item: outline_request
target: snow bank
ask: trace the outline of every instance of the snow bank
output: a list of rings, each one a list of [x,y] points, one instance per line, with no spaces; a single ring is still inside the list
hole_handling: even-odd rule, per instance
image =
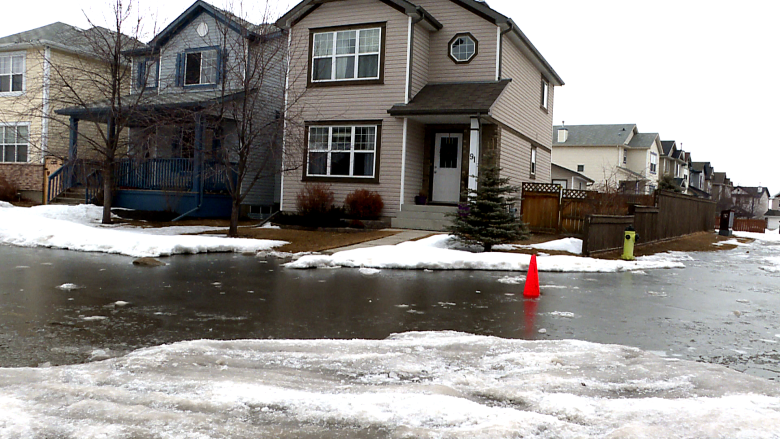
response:
[[[509,245],[508,247],[520,249],[534,249],[552,251],[561,251],[579,255],[582,254],[582,240],[577,238],[564,238],[562,239],[536,244],[526,245]],[[501,250],[504,246],[497,246],[497,250]]]
[[[111,437],[224,438],[265,437],[504,438],[777,438],[780,433],[780,387],[775,383],[735,372],[719,366],[663,358],[633,348],[576,341],[521,341],[446,332],[400,334],[381,341],[352,340],[250,341],[191,341],[137,351],[125,357],[83,365],[32,369],[0,369],[0,439],[74,437],[85,439]]]
[[[760,233],[746,232],[734,231],[733,235],[738,237],[749,238],[759,241],[765,242],[780,243],[780,233],[772,231],[767,231],[767,233]]]
[[[314,255],[304,256],[284,266],[291,268],[302,269],[311,268],[340,267],[390,269],[478,270],[511,271],[527,271],[531,255],[498,252],[476,253],[456,249],[457,244],[447,235],[436,235],[417,241],[412,241],[390,246],[380,246],[343,251],[330,255]],[[539,270],[549,272],[614,272],[666,268],[685,268],[681,261],[691,259],[687,255],[667,253],[646,257],[639,257],[636,261],[606,260],[573,256],[539,256],[537,260]]]
[[[0,211],[0,243],[29,247],[47,247],[73,250],[112,253],[136,257],[155,257],[179,254],[192,254],[208,252],[254,252],[284,245],[284,241],[257,240],[251,239],[235,239],[212,236],[184,236],[176,233],[191,233],[195,230],[191,227],[172,227],[173,230],[133,228],[125,225],[118,227],[103,227],[98,224],[102,214],[101,208],[89,205],[71,206],[56,206],[52,205],[23,208],[5,206]]]

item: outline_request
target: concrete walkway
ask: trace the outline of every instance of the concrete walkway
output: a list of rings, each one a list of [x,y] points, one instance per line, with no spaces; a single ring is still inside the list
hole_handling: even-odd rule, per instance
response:
[[[352,245],[323,251],[324,254],[331,254],[342,251],[364,248],[388,245],[395,245],[404,242],[424,237],[433,234],[437,234],[442,233],[436,231],[393,229],[382,229],[385,231],[395,231],[400,232],[393,235],[374,240]]]

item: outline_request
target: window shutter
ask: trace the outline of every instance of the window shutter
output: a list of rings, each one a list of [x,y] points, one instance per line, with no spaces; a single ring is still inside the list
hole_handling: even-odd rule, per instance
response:
[[[225,76],[226,72],[226,66],[228,57],[228,53],[227,49],[217,49],[217,60],[216,83],[219,85]]]
[[[184,85],[184,58],[185,54],[180,52],[177,56],[176,65],[175,80],[176,86],[180,87]]]

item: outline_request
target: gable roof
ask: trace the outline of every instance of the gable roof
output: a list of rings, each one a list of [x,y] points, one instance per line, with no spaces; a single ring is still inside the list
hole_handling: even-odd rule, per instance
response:
[[[734,189],[743,191],[747,195],[756,198],[761,198],[764,192],[768,196],[766,197],[771,197],[768,188],[762,186],[756,187],[752,187],[738,186]]]
[[[456,83],[428,84],[421,89],[408,104],[397,104],[387,111],[391,116],[417,115],[466,114],[487,114],[495,102],[512,79],[506,79],[501,81],[485,82],[468,82]]]
[[[271,25],[265,24],[257,25],[249,22],[227,11],[217,8],[210,4],[202,0],[198,0],[186,10],[160,32],[145,46],[139,49],[126,51],[125,54],[132,55],[138,55],[154,52],[164,45],[174,36],[202,13],[207,13],[223,24],[228,26],[239,34],[243,35],[250,39],[256,39],[274,33],[278,33],[278,29]]]
[[[671,157],[671,155],[676,148],[676,142],[674,141],[661,141],[662,149],[662,154],[665,156]]]
[[[725,184],[727,178],[725,172],[714,172],[713,175],[713,184]]]
[[[636,124],[618,124],[616,125],[585,125],[553,126],[553,146],[603,146],[626,145],[632,132],[636,132]],[[565,142],[559,144],[557,133],[559,129],[564,129],[568,131],[568,135]]]
[[[491,22],[500,27],[502,32],[509,32],[510,37],[514,37],[516,43],[519,47],[527,49],[529,57],[534,64],[538,62],[537,66],[554,85],[560,86],[564,85],[564,81],[557,73],[511,18],[507,17],[491,8],[484,1],[476,0],[447,0],[468,10],[478,16]],[[276,25],[282,29],[289,29],[301,19],[320,6],[325,0],[303,0],[276,21]],[[435,29],[439,30],[443,28],[442,24],[423,8],[407,0],[378,0],[408,15],[425,21]],[[342,0],[328,0],[332,1],[344,1]]]
[[[658,138],[660,134],[656,133],[636,133],[629,142],[628,147],[633,148],[640,149],[651,148]]]
[[[551,166],[559,169],[560,170],[570,173],[592,184],[592,183],[596,182],[594,180],[579,172],[569,169],[557,164],[551,162]]]
[[[276,26],[282,29],[289,29],[306,16],[323,4],[323,0],[303,0],[291,9],[276,21]],[[443,25],[439,22],[429,13],[425,9],[406,0],[378,0],[403,13],[425,21],[436,30],[442,29]]]
[[[115,35],[114,31],[97,26],[84,30],[62,22],[56,22],[48,25],[0,38],[0,50],[39,46],[50,46],[67,52],[80,53],[96,56],[96,48],[93,44]],[[140,41],[122,34],[123,43],[129,47],[144,45]]]

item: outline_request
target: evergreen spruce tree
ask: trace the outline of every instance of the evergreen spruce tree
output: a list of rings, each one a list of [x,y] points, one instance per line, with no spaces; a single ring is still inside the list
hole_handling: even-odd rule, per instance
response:
[[[519,187],[509,185],[509,178],[500,178],[500,168],[493,165],[482,167],[479,178],[478,190],[468,190],[468,201],[459,206],[458,212],[450,215],[453,219],[453,223],[447,230],[459,240],[466,244],[483,246],[485,252],[489,252],[494,245],[528,239],[530,235],[528,228],[522,221],[519,215],[515,215],[511,209],[517,200],[515,194],[519,191]]]

